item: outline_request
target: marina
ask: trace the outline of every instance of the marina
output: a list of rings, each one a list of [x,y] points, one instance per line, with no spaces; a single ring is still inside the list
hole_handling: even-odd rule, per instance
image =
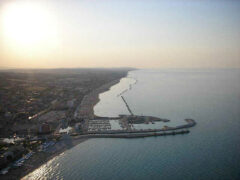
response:
[[[196,122],[192,119],[186,119],[187,124],[182,125],[180,126],[172,127],[164,126],[163,128],[155,129],[132,129],[130,125],[128,123],[128,128],[126,128],[114,130],[111,129],[111,125],[108,120],[90,120],[89,122],[90,124],[89,129],[87,132],[77,133],[72,134],[72,136],[87,137],[91,138],[95,137],[100,138],[98,137],[121,138],[129,138],[140,137],[161,136],[170,135],[185,134],[191,132],[187,129],[196,125]],[[123,119],[119,119],[119,121],[124,121],[124,118],[128,118],[132,117],[127,115],[123,115],[120,117],[124,117]],[[134,115],[135,119],[142,118],[143,116],[135,117]]]
[[[126,114],[119,114],[118,117],[106,117],[98,116],[94,114],[92,118],[85,118],[81,126],[84,127],[80,133],[78,132],[71,135],[76,136],[81,136],[90,138],[94,138],[94,137],[98,138],[102,137],[113,138],[135,138],[155,136],[175,135],[180,134],[186,134],[190,132],[188,129],[196,125],[196,122],[192,119],[185,119],[186,124],[179,125],[173,126],[167,126],[167,123],[171,121],[165,118],[161,118],[152,116],[139,115],[135,115],[131,109],[129,103],[128,105],[126,98],[122,95],[126,92],[132,89],[132,86],[136,84],[137,80],[133,83],[130,81],[128,87],[119,94],[118,93],[117,98],[121,98],[122,101],[130,115]]]

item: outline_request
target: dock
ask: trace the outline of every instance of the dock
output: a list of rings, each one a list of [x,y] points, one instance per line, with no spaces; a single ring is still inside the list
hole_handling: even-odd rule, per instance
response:
[[[152,116],[142,115],[134,115],[130,107],[125,98],[121,94],[121,98],[127,108],[127,109],[130,114],[121,114],[117,117],[101,117],[94,115],[94,119],[86,119],[82,126],[82,131],[76,131],[70,135],[85,138],[138,138],[142,137],[161,136],[173,135],[184,134],[188,134],[190,131],[187,129],[196,125],[196,122],[192,119],[185,119],[186,123],[178,126],[172,127],[165,125],[161,128],[145,129],[135,129],[134,126],[136,124],[153,124],[156,122],[161,122],[166,123],[170,121],[169,119],[161,118]],[[112,129],[110,122],[112,120],[117,120],[121,128],[117,129]]]

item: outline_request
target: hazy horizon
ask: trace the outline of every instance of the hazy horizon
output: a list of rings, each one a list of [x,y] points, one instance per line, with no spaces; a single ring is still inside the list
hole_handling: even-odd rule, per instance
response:
[[[40,1],[12,0],[13,1],[2,0],[0,3],[0,68],[32,68],[36,69],[49,68],[115,68],[119,67],[146,68],[240,68],[240,1],[233,1],[221,0],[217,1],[207,0],[202,1],[198,0],[194,1],[186,0],[174,0],[170,1],[166,0],[159,1],[153,0],[148,1],[138,0],[128,1],[124,0],[102,1],[68,1],[64,0],[60,1],[48,1],[44,0]]]

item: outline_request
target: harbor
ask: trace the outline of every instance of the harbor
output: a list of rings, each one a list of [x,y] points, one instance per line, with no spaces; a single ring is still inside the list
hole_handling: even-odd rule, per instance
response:
[[[118,116],[102,116],[96,115],[93,108],[99,100],[99,93],[106,91],[114,84],[116,84],[119,80],[115,80],[96,89],[83,97],[83,99],[73,112],[73,116],[65,120],[61,113],[54,112],[48,113],[39,117],[42,121],[46,120],[50,123],[44,123],[40,126],[38,134],[34,136],[30,134],[26,137],[24,136],[21,138],[15,137],[12,139],[5,139],[14,144],[14,146],[25,144],[26,148],[22,150],[30,149],[27,152],[23,151],[19,154],[14,155],[11,162],[7,167],[2,169],[0,173],[6,177],[5,174],[12,177],[20,175],[23,176],[30,172],[31,170],[68,149],[88,139],[112,138],[115,139],[128,139],[167,136],[186,135],[190,133],[189,128],[195,127],[196,123],[194,119],[185,119],[185,123],[176,126],[169,123],[171,120],[157,116],[143,115],[135,114],[127,100],[123,93],[127,91],[122,91],[118,97],[126,111],[122,114],[118,114]],[[53,114],[59,117],[58,126],[52,130],[50,125]],[[131,83],[128,90],[132,89]],[[24,172],[20,170],[24,168]],[[6,155],[6,158],[11,157]],[[10,152],[11,149],[7,150]],[[10,174],[7,172],[11,171]]]
[[[80,129],[76,130],[69,135],[76,136],[86,138],[136,138],[156,136],[178,135],[179,134],[187,134],[190,132],[188,128],[194,127],[196,124],[195,120],[191,119],[185,119],[186,124],[184,124],[172,127],[165,124],[171,121],[168,119],[151,116],[138,115],[134,115],[134,114],[130,107],[125,98],[121,94],[121,98],[125,105],[130,115],[125,114],[121,114],[117,117],[105,117],[93,116],[96,118],[90,119],[85,119],[81,124]],[[156,128],[136,128],[137,125],[147,126],[152,124]],[[156,126],[156,123],[160,123],[160,125]]]

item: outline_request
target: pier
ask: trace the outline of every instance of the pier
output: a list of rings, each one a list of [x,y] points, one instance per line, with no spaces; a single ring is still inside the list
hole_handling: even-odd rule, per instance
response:
[[[134,115],[126,101],[122,95],[121,97],[125,104],[129,112],[132,116]]]
[[[180,131],[173,131],[165,132],[167,131],[161,132],[147,132],[129,133],[101,133],[91,134],[93,133],[85,134],[75,134],[76,138],[142,138],[146,137],[161,136],[165,136],[183,134],[187,134],[191,131],[187,130],[182,130]]]
[[[196,122],[192,119],[184,119],[188,123],[173,127],[167,126],[167,124],[160,128],[158,127],[150,129],[136,129],[133,127],[137,124],[155,124],[155,122],[161,122],[166,123],[170,121],[169,119],[161,118],[152,116],[142,115],[134,115],[134,114],[126,100],[122,94],[128,90],[126,90],[119,94],[119,95],[124,103],[129,113],[130,114],[121,114],[117,117],[103,117],[97,116],[92,113],[93,117],[89,118],[86,116],[81,116],[85,119],[81,126],[83,127],[79,132],[78,130],[70,135],[79,137],[88,138],[135,138],[155,136],[162,136],[171,135],[186,134],[190,132],[188,129],[196,125]],[[117,120],[121,128],[117,129],[112,129],[110,121]]]
[[[136,129],[133,127],[137,124],[155,124],[155,122],[161,122],[166,123],[170,121],[169,119],[162,118],[151,116],[138,115],[134,115],[130,107],[124,97],[121,95],[122,100],[127,108],[130,114],[121,114],[117,117],[101,117],[94,115],[93,119],[89,118],[85,119],[82,125],[82,131],[76,131],[70,135],[74,136],[86,138],[135,138],[155,136],[162,136],[171,135],[186,134],[190,132],[188,129],[196,125],[196,122],[192,119],[184,119],[188,123],[173,127],[165,125],[160,128],[144,129]],[[121,128],[117,129],[112,129],[110,121],[117,120]]]

